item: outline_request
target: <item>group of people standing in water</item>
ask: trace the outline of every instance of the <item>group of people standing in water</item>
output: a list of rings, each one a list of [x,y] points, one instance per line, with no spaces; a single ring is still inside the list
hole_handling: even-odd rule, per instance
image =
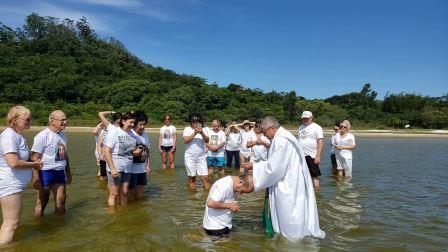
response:
[[[182,137],[185,144],[184,162],[188,177],[188,185],[191,190],[196,190],[196,175],[201,177],[205,189],[210,191],[204,216],[204,228],[207,234],[222,235],[231,229],[231,214],[239,210],[239,205],[233,200],[234,192],[246,193],[267,188],[272,217],[273,230],[288,238],[299,238],[309,235],[322,238],[326,235],[320,230],[314,193],[310,188],[318,188],[319,165],[322,153],[323,132],[320,126],[312,122],[312,113],[306,110],[302,115],[302,124],[299,129],[298,139],[278,124],[272,116],[256,122],[245,121],[240,124],[233,122],[226,128],[218,119],[213,120],[210,128],[204,127],[204,117],[199,114],[192,114],[189,118],[189,125],[183,131]],[[3,221],[0,232],[0,245],[10,243],[19,222],[22,202],[21,193],[30,180],[37,192],[34,216],[38,218],[43,216],[51,191],[54,196],[56,213],[65,214],[66,185],[71,183],[72,178],[67,149],[67,138],[64,131],[68,121],[64,111],[58,110],[51,112],[48,119],[48,127],[37,134],[30,151],[23,134],[31,126],[31,112],[23,106],[13,106],[7,114],[8,127],[0,134],[0,198],[3,216]],[[148,121],[147,115],[142,112],[117,113],[113,111],[103,111],[98,114],[101,121],[93,131],[96,137],[96,147],[95,152],[99,169],[98,174],[102,180],[107,180],[109,195],[107,204],[112,207],[142,198],[151,172],[150,143],[145,127]],[[352,159],[351,150],[356,147],[354,136],[348,132],[351,124],[346,120],[335,126],[335,133],[331,139],[333,169],[340,175],[350,177],[352,173]],[[166,114],[163,118],[164,124],[160,129],[157,149],[162,158],[162,169],[174,169],[177,138],[176,126],[171,125],[171,117]],[[228,176],[218,180],[211,187],[210,176],[217,168],[221,175],[225,176],[225,167],[230,167],[234,161],[235,167],[240,170],[241,176]],[[287,211],[301,210],[294,225],[283,222],[291,217]],[[285,186],[292,187],[285,191]]]
[[[30,149],[23,135],[25,130],[29,129],[31,124],[32,118],[30,110],[22,106],[13,106],[7,114],[7,121],[8,127],[0,134],[0,199],[3,217],[3,221],[0,231],[0,246],[11,242],[15,231],[20,221],[22,202],[22,198],[21,193],[32,179],[33,187],[37,190],[37,194],[34,215],[37,219],[43,216],[51,194],[52,192],[55,203],[55,213],[61,214],[65,214],[66,185],[71,183],[72,178],[68,154],[67,153],[67,138],[63,132],[67,124],[67,118],[64,112],[60,110],[56,110],[50,113],[48,120],[48,127],[38,133],[34,138],[33,146]]]

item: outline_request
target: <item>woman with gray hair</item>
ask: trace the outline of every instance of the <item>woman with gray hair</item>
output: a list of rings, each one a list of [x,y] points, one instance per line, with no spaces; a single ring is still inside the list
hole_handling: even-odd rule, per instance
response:
[[[336,156],[338,176],[352,177],[352,150],[356,147],[355,138],[349,131],[351,126],[349,120],[344,120],[339,127],[340,131],[336,135],[334,139],[334,144],[337,151]]]

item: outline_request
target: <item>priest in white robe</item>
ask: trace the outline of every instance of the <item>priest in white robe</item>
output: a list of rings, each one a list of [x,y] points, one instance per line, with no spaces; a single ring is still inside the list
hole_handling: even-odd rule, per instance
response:
[[[271,142],[268,154],[268,160],[255,163],[244,163],[245,169],[253,169],[253,179],[255,192],[269,187],[269,201],[272,224],[274,231],[289,239],[300,239],[307,236],[311,236],[321,238],[325,238],[325,232],[320,229],[316,200],[312,182],[302,149],[299,144],[297,139],[288,131],[279,125],[278,121],[273,117],[269,116],[265,118],[260,126],[264,134]]]

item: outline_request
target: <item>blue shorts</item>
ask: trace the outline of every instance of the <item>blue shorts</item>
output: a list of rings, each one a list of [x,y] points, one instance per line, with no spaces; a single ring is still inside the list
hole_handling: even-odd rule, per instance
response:
[[[225,158],[223,157],[214,157],[208,156],[207,159],[207,163],[208,167],[224,167],[225,163]]]
[[[137,187],[138,186],[145,186],[147,183],[147,177],[146,172],[144,173],[131,173],[130,181],[129,185],[129,189],[133,189]]]
[[[52,184],[61,184],[65,185],[66,183],[66,179],[65,170],[39,170],[39,177],[41,184],[42,187],[47,187],[51,185]]]

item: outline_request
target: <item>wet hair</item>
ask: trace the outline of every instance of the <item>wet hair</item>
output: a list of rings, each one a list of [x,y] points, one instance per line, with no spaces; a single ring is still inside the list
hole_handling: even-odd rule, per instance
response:
[[[204,117],[201,115],[197,113],[194,113],[190,115],[189,118],[190,125],[192,125],[194,123],[200,123],[202,126],[203,128],[204,124]]]
[[[254,189],[254,185],[252,175],[246,174],[248,175],[240,175],[239,177],[243,182],[243,186],[246,194],[247,193],[252,192]]]
[[[13,125],[13,121],[16,119],[25,115],[30,115],[30,110],[23,106],[15,106],[11,108],[7,114],[7,120],[8,124],[12,127]]]
[[[123,114],[121,114],[120,120],[120,124],[119,122],[120,127],[123,127],[124,126],[123,121],[129,120],[131,119],[135,119],[135,113],[131,112],[127,112]]]
[[[148,118],[146,114],[142,111],[136,111],[135,114],[135,121],[134,125],[136,125],[140,122],[145,122],[145,125],[148,121]]]

